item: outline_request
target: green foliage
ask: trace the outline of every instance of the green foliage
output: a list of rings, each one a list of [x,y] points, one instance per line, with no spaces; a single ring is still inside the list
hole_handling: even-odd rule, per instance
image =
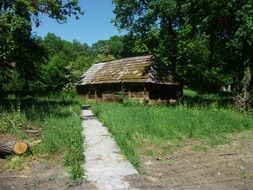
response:
[[[26,135],[23,131],[23,128],[24,126],[29,124],[26,117],[25,118],[25,114],[21,113],[20,110],[14,111],[15,110],[6,111],[2,109],[1,108],[0,119],[1,123],[0,134],[4,134],[3,135],[7,134],[11,134],[16,136],[21,139],[27,139],[27,133]]]
[[[84,159],[83,152],[83,139],[82,134],[81,121],[79,116],[80,112],[80,103],[72,98],[63,97],[55,95],[51,97],[42,97],[36,98],[28,97],[20,99],[9,99],[4,102],[1,102],[0,109],[0,134],[15,136],[20,139],[24,139],[30,142],[33,140],[42,140],[41,143],[33,147],[32,151],[33,155],[30,155],[38,158],[39,160],[40,155],[46,155],[50,158],[53,158],[58,155],[63,155],[64,159],[63,166],[64,164],[74,180],[78,180],[83,178],[83,163]],[[11,167],[17,167],[17,164],[25,162],[27,166],[29,155],[17,159],[15,157],[11,158],[10,163]],[[40,131],[42,131],[36,137],[26,131],[31,128]]]
[[[80,18],[79,17],[78,15],[83,13],[78,5],[78,0],[68,0],[64,1],[58,0],[51,1],[45,0],[36,0],[32,1],[24,0],[2,0],[0,4],[1,12],[14,12],[19,15],[24,16],[24,15],[28,16],[27,13],[29,13],[29,19],[33,19],[36,25],[36,26],[40,25],[39,14],[45,14],[49,17],[55,19],[59,22],[65,22],[68,16],[75,15],[76,19]]]
[[[242,39],[246,40],[248,44],[252,45],[253,37],[253,5],[252,1],[248,0],[243,3],[241,9],[237,10],[236,15],[236,19],[240,24],[235,34],[236,39]],[[241,42],[242,44],[242,41],[238,40],[239,44]]]
[[[122,56],[122,52],[124,48],[123,39],[123,37],[121,36],[113,36],[108,40],[100,40],[93,44],[92,46],[92,50],[93,50],[95,54],[99,54],[107,56],[109,55],[113,56],[117,58],[121,58]]]
[[[43,49],[38,45],[38,41],[34,38],[30,36],[31,29],[31,25],[26,19],[15,14],[11,12],[4,13],[0,13],[0,44],[0,63],[1,61],[0,70],[0,89],[8,90],[12,89],[11,83],[17,84],[16,89],[31,88],[31,81],[38,77],[38,69],[40,64],[43,59]]]
[[[68,16],[75,15],[78,19],[78,15],[82,13],[77,0],[73,1],[61,1],[59,0],[55,1],[37,0],[39,1],[16,0],[4,0],[0,2],[0,76],[0,90],[32,90],[36,85],[40,84],[41,71],[41,63],[43,63],[45,56],[44,49],[39,45],[39,41],[36,37],[32,36],[32,20],[38,26],[40,25],[39,14],[45,14],[51,18],[55,19],[59,22],[65,22]],[[10,85],[16,83],[21,79],[20,85]],[[34,83],[35,79],[40,82]],[[11,76],[14,72],[15,77]]]
[[[63,43],[64,44],[62,39],[61,38],[56,36],[56,35],[52,33],[48,33],[44,38],[42,42],[43,46],[43,47],[47,53],[48,57],[50,57],[62,51],[63,47]]]
[[[191,31],[191,26],[187,25],[184,29],[180,30],[179,35],[181,40],[178,43],[178,56],[177,61],[181,63],[178,65],[177,70],[180,74],[180,76],[186,80],[187,79],[191,78],[191,83],[198,84],[199,80],[200,81],[206,80],[205,81],[206,84],[210,83],[212,84],[216,82],[217,81],[212,81],[210,80],[214,80],[212,76],[214,76],[215,72],[214,74],[216,68],[213,68],[213,70],[209,69],[207,64],[210,53],[209,49],[208,48],[208,36],[204,35],[197,36],[193,39],[189,39],[188,36]]]
[[[127,29],[134,38],[139,40],[147,48],[146,52],[151,52],[170,66],[172,74],[177,73],[185,84],[196,87],[217,89],[221,86],[230,84],[234,85],[235,93],[241,93],[245,100],[249,99],[249,94],[252,90],[252,72],[253,58],[252,54],[253,50],[253,39],[252,35],[253,25],[252,19],[253,7],[252,1],[248,0],[244,1],[192,0],[188,1],[164,0],[158,1],[154,0],[146,1],[130,0],[132,1],[113,0],[115,7],[114,11],[115,15],[114,24],[121,29]]]
[[[76,40],[70,42],[63,40],[52,33],[48,33],[42,41],[41,43],[43,47],[47,53],[48,57],[42,67],[42,81],[44,84],[44,88],[48,90],[56,90],[61,91],[68,92],[74,95],[75,88],[75,84],[80,76],[93,64],[96,62],[110,60],[116,58],[110,54],[107,55],[98,53],[95,49],[90,47],[86,44],[82,44]]]
[[[68,65],[69,61],[69,57],[62,52],[60,52],[51,57],[47,64],[45,64],[43,72],[45,73],[44,78],[46,84],[50,85],[50,88],[55,89],[64,88],[62,87],[66,84],[67,80],[66,78],[67,70],[65,67]]]
[[[80,108],[79,104],[74,105],[66,106],[63,107],[61,106],[54,110],[56,112],[53,116],[49,116],[45,117],[45,124],[43,134],[43,142],[39,145],[38,145],[34,151],[38,154],[44,154],[46,153],[50,155],[64,154],[64,166],[66,166],[73,179],[81,179],[83,176],[83,170],[82,165],[84,160],[83,155],[83,139],[82,134],[81,121],[79,116]]]

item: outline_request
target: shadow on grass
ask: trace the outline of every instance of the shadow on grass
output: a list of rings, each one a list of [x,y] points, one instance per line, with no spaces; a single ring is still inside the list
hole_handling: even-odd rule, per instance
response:
[[[41,120],[47,116],[58,117],[58,118],[62,117],[66,117],[70,115],[71,113],[63,110],[65,109],[65,108],[72,105],[79,105],[78,101],[72,98],[66,98],[54,96],[55,97],[36,97],[26,96],[28,97],[18,98],[7,98],[3,100],[0,101],[0,110],[4,110],[10,112],[15,111],[19,111],[25,114],[27,119],[32,120],[30,121],[37,120]]]
[[[232,97],[226,97],[212,98],[208,98],[200,96],[193,97],[189,96],[184,96],[180,102],[181,104],[186,105],[190,107],[200,106],[203,107],[233,107],[234,104],[233,99]]]
[[[189,107],[193,107],[197,106],[204,107],[234,107],[234,103],[233,96],[231,93],[222,93],[206,92],[194,90],[190,90],[186,89],[185,91],[184,89],[184,95],[180,101],[180,103]]]

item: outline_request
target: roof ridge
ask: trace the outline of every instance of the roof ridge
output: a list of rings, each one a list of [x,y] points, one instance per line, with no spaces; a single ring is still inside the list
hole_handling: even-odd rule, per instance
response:
[[[119,59],[114,59],[106,61],[95,62],[94,64],[106,63],[115,62],[115,61],[119,62],[123,60],[133,60],[139,58],[145,58],[143,57],[148,58],[150,58],[155,57],[151,54],[147,54],[149,55],[144,55],[132,57],[121,58]]]

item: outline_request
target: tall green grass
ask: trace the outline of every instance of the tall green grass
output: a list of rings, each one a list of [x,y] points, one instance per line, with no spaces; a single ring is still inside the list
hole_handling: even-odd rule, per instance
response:
[[[83,150],[83,141],[80,114],[80,105],[79,101],[70,98],[53,96],[51,97],[29,97],[18,99],[10,99],[5,102],[1,102],[0,111],[0,130],[1,134],[15,136],[20,139],[23,139],[31,142],[33,140],[42,140],[42,142],[35,146],[32,150],[33,156],[38,157],[47,155],[46,156],[52,159],[56,156],[63,155],[64,161],[62,164],[67,167],[67,169],[73,179],[78,180],[83,177],[83,172],[82,165],[84,161]],[[35,136],[27,133],[27,129],[32,128],[41,132]],[[25,159],[25,157],[20,157]]]
[[[134,104],[104,104],[92,104],[92,110],[105,125],[113,135],[124,154],[128,157],[132,164],[138,167],[139,163],[140,149],[151,144],[155,144],[162,148],[167,142],[180,142],[189,139],[196,139],[210,141],[214,143],[218,143],[223,140],[225,135],[246,130],[253,129],[253,117],[244,113],[238,113],[232,109],[212,107],[213,108],[193,107],[189,107],[182,105],[173,107],[171,106],[145,106]]]

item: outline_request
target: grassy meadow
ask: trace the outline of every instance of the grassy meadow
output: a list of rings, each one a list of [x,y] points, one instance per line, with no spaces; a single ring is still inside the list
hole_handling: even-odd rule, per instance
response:
[[[202,142],[199,147],[196,147],[197,150],[202,150],[204,145],[210,146],[228,142],[230,134],[253,129],[253,116],[246,112],[244,113],[237,111],[228,103],[231,99],[213,94],[208,94],[200,95],[196,92],[186,89],[185,96],[179,105],[174,106],[162,105],[145,106],[135,102],[127,101],[122,104],[112,104],[104,103],[98,104],[92,103],[92,110],[110,131],[123,152],[128,158],[134,166],[138,168],[140,161],[140,154],[146,154],[152,156],[157,156],[170,153],[174,147],[178,146],[188,140],[196,140]]]
[[[168,155],[176,148],[189,140],[201,142],[195,148],[202,151],[211,146],[229,142],[231,134],[249,130],[253,131],[253,118],[251,112],[238,112],[234,107],[232,103],[232,98],[226,95],[222,95],[207,93],[201,93],[187,89],[183,91],[185,95],[178,105],[155,105],[147,106],[134,101],[124,100],[123,104],[103,103],[91,103],[91,108],[98,117],[101,122],[107,127],[126,156],[135,167],[140,170],[140,158],[143,154],[156,157]],[[13,136],[31,142],[35,140],[42,140],[42,142],[32,148],[32,153],[22,156],[17,156],[13,155],[9,157],[9,167],[12,169],[17,169],[29,166],[30,161],[42,158],[55,159],[59,156],[63,158],[63,164],[69,172],[73,180],[80,180],[84,176],[82,166],[84,158],[83,153],[83,141],[80,114],[80,100],[62,95],[55,96],[43,97],[8,98],[0,103],[0,134]]]
[[[18,98],[10,98],[4,102],[1,102],[0,111],[0,134],[11,136],[31,142],[35,140],[41,140],[43,141],[32,148],[32,153],[22,156],[10,156],[8,159],[10,160],[9,165],[12,169],[23,167],[27,167],[29,162],[35,159],[45,158],[54,159],[62,155],[64,162],[62,163],[70,173],[71,178],[77,180],[84,176],[82,166],[84,158],[83,155],[83,141],[80,116],[80,105],[79,101],[69,98],[61,96],[53,96],[51,97],[29,97],[17,99]]]

